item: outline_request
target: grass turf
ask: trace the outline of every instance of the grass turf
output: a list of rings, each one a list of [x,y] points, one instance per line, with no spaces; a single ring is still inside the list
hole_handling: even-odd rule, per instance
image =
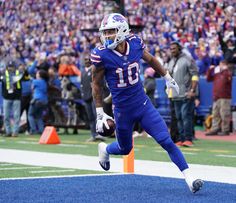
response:
[[[38,144],[40,136],[27,136],[23,134],[16,138],[10,138],[0,137],[0,148],[26,150],[48,152],[56,153],[75,154],[79,154],[93,156],[97,156],[97,142],[89,143],[85,141],[89,138],[89,131],[85,130],[80,130],[78,135],[71,135],[59,134],[61,141],[61,145],[42,145]],[[203,140],[197,140],[193,148],[181,148],[181,149],[189,163],[197,164],[201,164],[223,166],[227,166],[236,167],[236,152],[235,143],[227,142],[223,141]],[[165,161],[170,161],[168,156],[164,150],[150,138],[146,138],[140,137],[135,139],[135,159],[142,160]],[[108,138],[106,142],[109,143],[114,141],[114,138]]]

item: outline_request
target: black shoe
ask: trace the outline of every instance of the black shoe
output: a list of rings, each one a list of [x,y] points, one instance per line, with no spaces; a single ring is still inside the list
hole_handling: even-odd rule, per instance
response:
[[[201,189],[204,183],[201,179],[198,179],[194,181],[193,184],[192,192],[195,193]]]
[[[216,135],[219,133],[219,130],[213,130],[215,131],[210,131],[204,134],[207,136],[211,136]]]
[[[223,136],[228,136],[230,133],[227,131],[224,132],[223,130],[222,132],[218,132],[217,136],[218,135]]]

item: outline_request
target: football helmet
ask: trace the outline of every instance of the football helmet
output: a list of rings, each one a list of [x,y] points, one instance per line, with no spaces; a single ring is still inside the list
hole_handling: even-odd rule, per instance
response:
[[[122,15],[118,13],[113,13],[105,16],[103,19],[99,30],[101,35],[100,37],[102,44],[106,47],[110,49],[115,49],[117,45],[123,41],[129,36],[130,32],[129,26],[125,17]],[[114,29],[115,31],[115,36],[114,40],[109,39],[110,35],[106,35],[105,32],[107,30],[112,30]]]

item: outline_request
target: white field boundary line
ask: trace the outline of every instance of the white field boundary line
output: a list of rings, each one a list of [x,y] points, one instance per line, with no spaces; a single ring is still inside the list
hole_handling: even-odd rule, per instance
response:
[[[59,170],[61,169],[57,170],[49,170],[35,171],[30,171],[28,172],[34,174],[39,173],[44,173],[57,172],[73,172],[77,170],[73,169]]]
[[[36,176],[32,177],[25,177],[9,178],[2,178],[1,177],[0,182],[2,181],[11,180],[26,180],[30,179],[28,180],[35,179],[47,179],[62,178],[66,178],[83,177],[88,177],[105,176],[110,176],[123,175],[127,175],[129,174],[115,173],[105,173],[103,174],[89,174],[73,175],[68,175],[52,176],[45,176],[41,177],[43,176],[34,177]]]
[[[102,168],[98,165],[98,157],[81,155],[53,153],[43,152],[37,152],[20,150],[4,149],[0,149],[0,162],[14,163],[30,165],[37,166],[56,167],[66,169],[76,169],[85,170],[100,171],[104,172]],[[204,179],[202,180],[209,181],[236,184],[236,167],[211,166],[207,165],[193,164],[189,164],[194,177]],[[183,175],[173,163],[169,162],[165,162],[144,160],[135,160],[135,174],[149,175],[165,177],[179,178],[183,179]],[[110,172],[123,173],[123,158],[114,158],[111,155],[111,167]]]

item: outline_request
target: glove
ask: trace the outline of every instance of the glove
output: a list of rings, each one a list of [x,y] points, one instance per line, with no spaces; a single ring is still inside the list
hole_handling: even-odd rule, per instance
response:
[[[107,129],[110,129],[109,124],[108,126],[107,120],[110,119],[114,121],[115,120],[104,112],[102,107],[97,107],[99,108],[96,108],[97,117],[96,128],[96,132],[98,133],[102,133],[104,132],[103,128],[103,124],[105,125]]]
[[[168,72],[167,73],[164,77],[164,78],[166,81],[167,90],[169,93],[169,91],[172,87],[177,93],[178,95],[179,93],[179,87],[175,80],[170,76]]]

